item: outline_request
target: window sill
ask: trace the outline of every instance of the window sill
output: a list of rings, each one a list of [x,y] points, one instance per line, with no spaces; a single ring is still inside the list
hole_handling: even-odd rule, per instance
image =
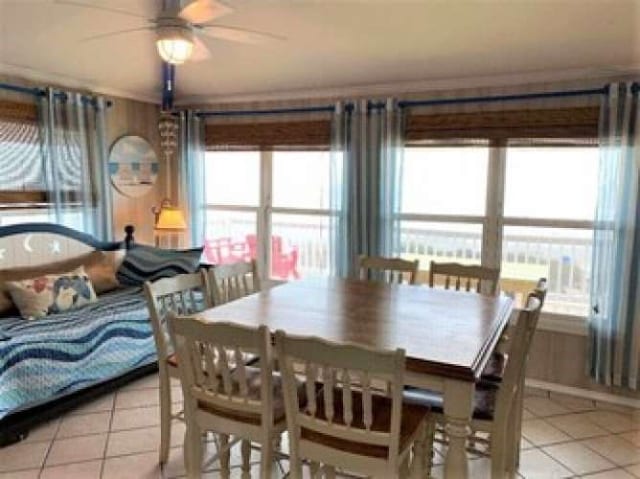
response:
[[[538,330],[557,332],[567,334],[572,334],[582,336],[588,336],[588,321],[586,317],[566,315],[554,313],[548,313],[542,312],[538,325]]]

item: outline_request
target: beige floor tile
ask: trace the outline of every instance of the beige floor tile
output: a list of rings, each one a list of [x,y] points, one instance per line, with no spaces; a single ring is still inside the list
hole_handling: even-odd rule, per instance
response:
[[[525,386],[524,393],[525,397],[529,397],[533,396],[538,397],[543,397],[548,398],[549,396],[549,391],[544,389],[534,388],[529,386]]]
[[[160,424],[160,412],[158,406],[151,407],[115,410],[112,421],[111,430],[113,431],[129,429],[152,426]]]
[[[571,437],[553,426],[548,422],[542,419],[535,419],[522,422],[522,436],[534,445],[537,446],[552,444],[571,440]]]
[[[522,439],[521,437],[521,450],[524,450],[529,449],[534,447],[532,443],[523,437]]]
[[[102,460],[97,460],[95,461],[84,462],[44,468],[40,477],[40,479],[100,479]]]
[[[532,396],[530,397],[525,397],[524,402],[525,408],[538,417],[544,417],[569,413],[572,412],[567,408],[545,397]]]
[[[580,442],[605,457],[619,466],[624,466],[632,464],[640,463],[640,448],[636,447],[618,436],[613,435],[604,437],[587,439],[587,440]]]
[[[115,393],[109,393],[77,408],[69,412],[69,414],[83,414],[100,412],[111,411],[113,407]]]
[[[125,455],[139,453],[157,451],[160,444],[160,427],[154,427],[127,430],[123,431],[111,432],[109,435],[106,456],[108,457]]]
[[[46,467],[51,466],[102,458],[104,453],[107,439],[107,434],[97,434],[95,435],[81,436],[68,439],[63,439],[55,440],[52,446],[46,461]]]
[[[6,472],[24,469],[38,468],[42,467],[46,455],[49,448],[50,443],[46,441],[44,442],[36,442],[28,444],[24,444],[20,443],[5,447],[0,449],[0,472]]]
[[[184,476],[185,474],[183,451],[182,447],[177,447],[172,449],[171,447],[168,461],[164,468],[165,477],[170,478]]]
[[[628,406],[611,403],[600,401],[596,401],[596,405],[598,409],[612,411],[621,413],[626,415],[630,415],[634,412],[634,408]]]
[[[83,435],[108,432],[111,419],[111,412],[101,412],[81,415],[73,415],[67,416],[63,419],[57,434],[56,438],[66,438]]]
[[[126,391],[139,389],[152,388],[159,388],[159,376],[157,372],[152,374],[136,380],[126,385],[119,389],[119,391]]]
[[[158,461],[158,454],[155,452],[110,458],[105,459],[102,479],[162,479],[162,473]]]
[[[573,438],[577,439],[581,439],[598,436],[603,436],[608,434],[608,431],[594,423],[587,417],[583,414],[569,414],[571,415],[556,416],[548,420],[553,424],[553,426],[568,434]]]
[[[605,471],[598,473],[581,476],[582,478],[589,479],[634,479],[633,475],[623,469],[617,469],[613,470]]]
[[[147,388],[145,389],[139,389],[124,391],[119,391],[117,394],[115,404],[115,409],[133,408],[159,405],[159,388]],[[182,402],[182,389],[179,387],[172,387],[171,397],[173,404]]]
[[[571,471],[538,449],[533,449],[521,452],[519,474],[526,479],[554,479],[567,478],[573,475]]]
[[[60,423],[60,419],[56,419],[38,426],[30,431],[27,437],[21,444],[25,444],[42,441],[51,441],[54,437],[58,429]]]
[[[616,465],[582,444],[575,442],[561,444],[543,447],[543,451],[564,465],[572,471],[578,474],[586,474],[614,468]]]
[[[16,471],[7,473],[0,473],[0,479],[38,479],[41,470],[39,469],[32,469],[20,471]]]
[[[523,408],[522,418],[523,420],[534,419],[536,418],[536,416],[525,408],[524,410]]]
[[[564,394],[551,392],[550,394],[550,398],[553,402],[557,403],[573,412],[583,412],[588,411],[595,410],[596,406],[595,402],[592,400]]]
[[[640,478],[640,464],[636,464],[638,465],[629,466],[625,468],[625,470],[633,475],[638,478]]]
[[[584,413],[589,419],[598,425],[612,433],[620,433],[640,429],[640,423],[633,420],[631,415],[626,415],[618,412],[598,410],[598,411]]]
[[[636,447],[640,447],[640,430],[638,431],[633,431],[619,434],[619,436],[635,445]]]

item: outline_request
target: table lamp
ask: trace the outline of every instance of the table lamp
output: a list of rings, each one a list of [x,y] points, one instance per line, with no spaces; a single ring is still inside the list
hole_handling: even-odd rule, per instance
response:
[[[162,201],[160,208],[156,207],[152,209],[152,210],[156,217],[154,230],[156,234],[156,246],[159,246],[159,236],[166,234],[175,234],[179,235],[187,229],[186,221],[181,208],[173,207],[168,199]]]

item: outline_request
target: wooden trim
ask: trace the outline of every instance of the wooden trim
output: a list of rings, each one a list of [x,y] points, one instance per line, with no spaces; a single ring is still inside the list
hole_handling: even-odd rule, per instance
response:
[[[205,128],[205,144],[207,149],[254,150],[273,150],[279,147],[283,147],[287,149],[324,149],[329,150],[331,138],[331,122],[327,120],[306,120],[304,121],[287,121],[256,123],[219,123],[207,124]]]
[[[489,111],[466,113],[450,113],[430,114],[410,113],[407,119],[406,132],[406,141],[411,142],[432,139],[455,138],[463,139],[468,138],[596,138],[598,134],[599,107],[581,107],[579,108],[547,109],[532,109]]]
[[[0,191],[0,204],[31,204],[44,204],[48,202],[48,197],[47,192],[43,191]]]
[[[32,103],[25,103],[6,100],[0,100],[0,120],[5,120],[19,122],[37,122],[38,114],[36,105]]]

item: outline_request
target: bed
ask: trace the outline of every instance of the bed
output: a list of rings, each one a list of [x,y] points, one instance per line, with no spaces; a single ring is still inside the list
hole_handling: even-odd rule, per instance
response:
[[[149,373],[157,367],[154,341],[146,303],[140,287],[127,287],[100,295],[98,302],[79,309],[31,321],[15,317],[0,317],[0,446],[21,439],[33,425],[132,379]],[[35,223],[0,228],[0,269],[44,264],[56,260],[72,258],[96,249],[108,251],[131,246],[133,242],[133,229],[129,228],[126,241],[110,243],[101,242],[92,237],[58,225]]]

